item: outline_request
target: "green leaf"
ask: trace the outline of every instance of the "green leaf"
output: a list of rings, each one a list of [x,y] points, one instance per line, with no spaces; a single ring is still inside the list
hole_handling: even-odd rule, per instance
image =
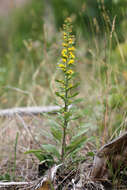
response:
[[[50,119],[49,124],[49,125],[58,129],[61,129],[61,124],[60,124],[56,121],[52,119]]]
[[[80,129],[80,131],[76,134],[78,135],[73,136],[71,141],[73,142],[82,135],[86,135],[84,134],[90,129],[82,128],[84,129]]]
[[[48,153],[53,154],[51,155],[55,156],[59,159],[60,159],[60,155],[58,151],[56,146],[49,144],[44,144],[46,145],[42,145],[42,148]]]
[[[71,120],[76,120],[82,117],[80,116],[82,115],[78,115],[76,116],[71,118]]]
[[[72,86],[67,88],[67,90],[73,89],[78,87],[80,83],[77,83]]]
[[[65,100],[64,96],[58,92],[55,92],[56,95],[62,99]]]
[[[73,101],[72,100],[72,104],[77,104],[85,100],[83,98],[79,98],[77,99]]]
[[[72,141],[66,148],[66,153],[67,155],[74,152],[75,151],[82,147],[82,144],[83,146],[86,141],[87,143],[88,138],[85,136],[79,136],[73,140]]]
[[[64,114],[64,118],[67,120],[69,120],[70,116],[72,115],[70,111],[69,111],[65,113]]]
[[[41,134],[42,132],[43,136],[46,136],[46,138],[51,140],[52,138],[51,132],[50,134],[49,131],[47,131],[43,129],[41,129]]]
[[[27,151],[23,154],[34,154],[36,157],[40,162],[44,160],[45,160],[45,152],[42,150],[36,150],[32,149],[32,150]]]
[[[65,81],[61,80],[56,79],[55,81],[59,83],[64,84],[64,82]]]
[[[77,92],[69,96],[68,97],[68,98],[72,98],[78,95],[80,93]]]
[[[57,141],[61,142],[62,136],[62,130],[59,129],[54,127],[51,127],[51,132],[55,140],[59,140]]]
[[[44,152],[40,149],[36,150],[37,149],[32,149],[23,153],[25,154],[29,154],[37,152],[41,153],[39,152]]]

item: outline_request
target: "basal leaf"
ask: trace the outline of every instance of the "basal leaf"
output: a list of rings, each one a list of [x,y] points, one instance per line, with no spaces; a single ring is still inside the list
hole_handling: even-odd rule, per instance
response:
[[[26,151],[25,154],[34,154],[40,162],[44,160],[45,158],[45,154],[43,150],[28,150],[30,151]]]
[[[56,158],[60,159],[60,155],[56,147],[56,146],[49,144],[44,144],[46,145],[42,145],[42,148],[48,153],[53,154],[51,155],[58,157]]]

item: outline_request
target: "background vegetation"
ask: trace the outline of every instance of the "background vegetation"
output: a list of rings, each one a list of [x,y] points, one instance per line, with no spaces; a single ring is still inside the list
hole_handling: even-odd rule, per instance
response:
[[[106,141],[115,137],[122,131],[126,130],[127,124],[126,125],[127,95],[127,40],[127,25],[126,21],[127,1],[123,0],[52,0],[43,1],[41,0],[31,0],[21,8],[14,9],[10,13],[8,18],[1,17],[0,22],[0,80],[1,91],[0,92],[0,105],[1,109],[4,108],[20,106],[47,105],[53,105],[55,101],[56,97],[54,93],[56,88],[55,82],[56,74],[56,66],[60,59],[61,45],[61,29],[64,19],[68,16],[72,16],[74,32],[76,36],[77,62],[77,67],[76,69],[79,73],[78,79],[80,83],[79,91],[80,91],[79,97],[84,100],[77,106],[82,109],[77,110],[77,114],[83,117],[73,124],[73,129],[77,126],[82,129],[89,129],[86,134],[88,136],[93,135],[96,146],[98,147]]]

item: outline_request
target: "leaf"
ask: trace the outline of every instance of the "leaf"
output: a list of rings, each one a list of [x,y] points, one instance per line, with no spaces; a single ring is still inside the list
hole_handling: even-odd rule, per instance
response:
[[[74,104],[76,104],[81,102],[85,100],[83,98],[79,98],[75,100],[71,103]]]
[[[27,151],[23,154],[34,154],[40,162],[44,160],[45,160],[45,152],[42,150],[32,150],[34,149]]]
[[[78,115],[76,116],[71,118],[71,120],[76,120],[82,117],[80,116],[82,115]]]
[[[42,152],[41,148],[40,150],[38,149],[39,150],[32,149],[31,150],[24,152],[24,154],[28,154],[38,152]]]
[[[61,129],[61,124],[60,124],[56,121],[52,119],[51,118],[49,122],[50,126],[54,127],[58,129]]]
[[[64,84],[64,82],[65,81],[61,80],[56,79],[55,81],[59,83]]]
[[[76,136],[75,134],[74,138],[73,136],[71,142],[72,140],[72,142],[76,140],[76,139],[82,135],[83,135],[90,129],[82,128],[84,129],[80,129],[80,130]]]
[[[79,136],[73,140],[72,141],[66,148],[66,151],[67,155],[75,151],[77,151],[75,150],[81,148],[82,145],[84,145],[84,143],[89,139],[85,136]]]
[[[91,130],[95,130],[99,127],[98,126],[92,123],[86,123],[80,127],[83,129],[84,128]]]
[[[61,142],[62,136],[62,130],[59,129],[54,127],[51,127],[51,132],[55,140],[59,140],[57,141]]]
[[[68,112],[64,113],[64,116],[65,120],[69,120],[69,119],[72,114],[69,110]]]
[[[49,131],[47,131],[43,129],[41,129],[41,131],[44,137],[45,135],[46,137],[46,138],[51,140],[52,138],[51,132],[50,134]]]
[[[58,92],[55,92],[56,95],[62,99],[65,100],[64,96]]]
[[[51,155],[55,156],[59,159],[60,159],[60,155],[58,151],[56,146],[49,144],[44,144],[46,145],[42,145],[42,148],[48,153],[53,154]]]
[[[68,97],[68,98],[72,98],[78,95],[80,93],[77,92],[69,96]]]
[[[67,90],[73,89],[78,87],[80,83],[76,83],[76,84],[72,86],[67,88]]]

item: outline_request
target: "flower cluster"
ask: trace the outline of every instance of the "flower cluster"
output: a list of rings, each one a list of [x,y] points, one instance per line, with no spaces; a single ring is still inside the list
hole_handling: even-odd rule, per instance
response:
[[[62,163],[64,161],[67,154],[68,154],[67,151],[66,147],[68,146],[66,141],[67,137],[68,134],[69,136],[68,130],[69,122],[72,120],[73,108],[68,107],[76,101],[74,99],[76,95],[77,97],[78,92],[76,92],[76,89],[78,84],[77,82],[73,80],[75,76],[74,72],[75,58],[75,39],[73,34],[72,36],[72,22],[70,18],[67,18],[63,26],[63,39],[61,55],[61,61],[58,65],[58,69],[59,68],[61,72],[61,76],[60,76],[62,79],[63,80],[59,79],[55,81],[59,83],[59,89],[56,93],[57,96],[62,99],[63,104],[61,109],[59,113],[61,116],[59,115],[61,119],[60,118],[62,129],[62,138],[61,155],[61,159]]]
[[[66,74],[64,75],[69,75],[70,78],[71,76],[74,72],[72,69],[73,64],[74,66],[75,60],[75,55],[74,53],[75,49],[74,45],[75,41],[74,36],[72,34],[72,23],[71,18],[67,18],[65,21],[65,24],[63,26],[64,31],[63,32],[63,40],[64,42],[62,44],[63,48],[61,52],[62,58],[61,63],[57,66]]]

